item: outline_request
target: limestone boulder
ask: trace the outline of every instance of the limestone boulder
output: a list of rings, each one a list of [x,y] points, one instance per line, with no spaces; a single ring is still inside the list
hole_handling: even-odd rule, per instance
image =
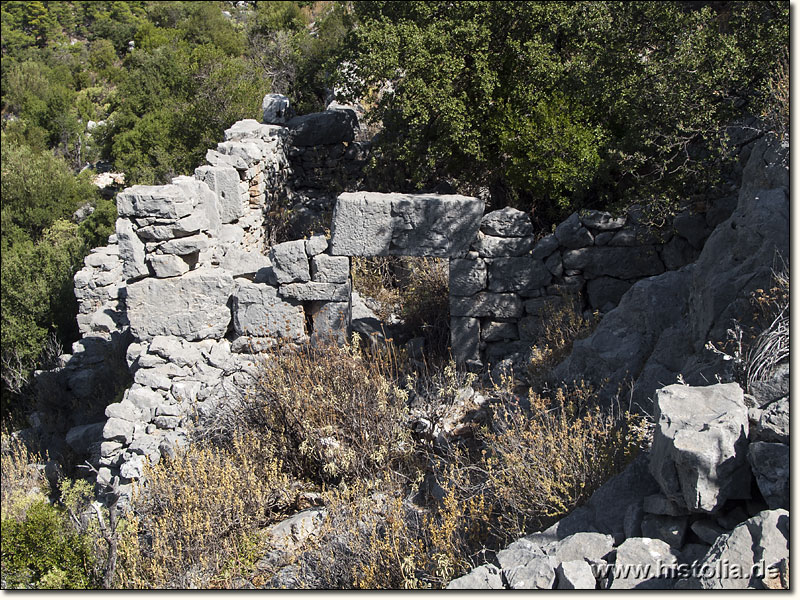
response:
[[[670,571],[663,569],[677,563],[680,555],[664,541],[650,538],[635,537],[625,540],[617,549],[613,572],[613,580],[610,586],[611,590],[646,589],[673,589],[677,580],[668,576]]]
[[[195,205],[192,199],[187,196],[185,191],[178,185],[170,184],[157,186],[137,185],[125,189],[117,195],[117,209],[119,217],[157,217],[163,219],[177,220],[192,213]]]
[[[177,336],[192,341],[209,338],[218,339],[224,336],[231,319],[231,313],[228,304],[234,285],[231,275],[218,269],[202,269],[187,273],[183,276],[166,279],[149,278],[128,284],[126,301],[131,331],[137,340],[148,340],[159,335]]]
[[[692,387],[677,384],[660,389],[656,395],[655,416],[656,426],[650,460],[651,473],[658,482],[664,495],[674,503],[685,506],[692,512],[715,513],[728,499],[749,499],[750,471],[747,461],[748,411],[743,399],[743,392],[737,384],[719,384],[703,387]]]
[[[480,230],[484,233],[491,236],[508,237],[522,237],[531,235],[534,231],[528,214],[522,211],[509,207],[505,208],[488,213],[484,215],[481,221]]]
[[[448,584],[446,589],[462,590],[479,589],[504,589],[503,583],[500,571],[494,565],[482,565],[477,567],[462,577],[453,580]]]
[[[290,103],[289,98],[281,94],[266,94],[263,99],[262,104],[262,119],[264,123],[275,124],[282,124],[286,122],[290,112]]]
[[[247,209],[247,198],[240,189],[240,179],[239,172],[232,166],[200,166],[195,171],[195,176],[209,187],[216,196],[220,222],[224,224],[232,223],[243,216]]]
[[[289,131],[288,144],[301,147],[337,144],[344,142],[352,142],[355,136],[355,131],[358,126],[357,119],[353,111],[331,110],[294,117],[285,123]]]
[[[781,509],[763,511],[737,526],[730,533],[719,536],[696,570],[698,576],[680,587],[699,589],[765,589],[765,581],[769,575],[768,568],[789,556],[789,512]]]
[[[789,491],[790,459],[789,446],[780,443],[756,442],[751,444],[748,449],[748,459],[760,491],[770,509],[782,508],[789,509]]]

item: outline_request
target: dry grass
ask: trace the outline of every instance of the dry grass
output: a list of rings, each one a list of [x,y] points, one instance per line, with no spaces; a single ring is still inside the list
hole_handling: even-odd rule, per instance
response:
[[[249,568],[248,559],[256,546],[256,533],[263,527],[283,517],[292,503],[290,480],[280,460],[271,455],[270,450],[258,435],[234,435],[229,449],[201,443],[195,444],[172,460],[162,462],[147,471],[145,485],[138,490],[122,531],[116,585],[123,588],[193,588],[226,587],[234,575]]]
[[[30,450],[22,440],[3,431],[0,454],[1,467],[0,474],[0,507],[3,519],[11,518],[24,521],[26,509],[35,502],[39,500],[45,500],[50,492],[50,485],[38,465],[42,462],[41,457]]]
[[[530,392],[530,409],[526,410],[513,403],[499,406],[493,431],[485,432],[487,485],[498,506],[500,528],[511,539],[544,526],[569,512],[586,501],[596,489],[625,466],[646,443],[646,428],[643,422],[627,413],[601,411],[592,401],[593,391],[587,386],[581,385],[572,389],[558,389],[552,401]]]
[[[596,314],[591,318],[585,318],[581,310],[579,297],[571,296],[562,296],[561,302],[549,304],[545,309],[541,319],[542,328],[536,344],[532,349],[529,373],[532,382],[541,382],[549,376],[553,368],[569,355],[576,340],[587,337],[597,325],[599,320]]]

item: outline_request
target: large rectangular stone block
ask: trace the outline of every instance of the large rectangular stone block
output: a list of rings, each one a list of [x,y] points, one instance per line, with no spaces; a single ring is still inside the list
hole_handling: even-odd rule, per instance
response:
[[[147,278],[128,285],[126,302],[131,331],[137,340],[147,340],[159,335],[172,335],[192,341],[210,338],[221,339],[226,332],[231,319],[231,314],[228,304],[234,285],[232,276],[218,269],[191,271],[183,276],[166,279]]]
[[[247,197],[241,193],[239,188],[240,178],[238,171],[231,166],[200,166],[195,171],[195,177],[205,182],[216,195],[221,223],[231,223],[244,215],[247,209]]]
[[[117,205],[118,215],[122,217],[157,217],[165,219],[179,219],[188,215],[193,211],[194,204],[183,189],[177,185],[170,184],[157,186],[137,185],[127,188],[117,195]]]
[[[529,257],[517,257],[515,258],[504,258],[488,259],[489,269],[489,279],[488,290],[495,292],[500,292],[532,290],[546,286],[553,280],[550,272],[541,260],[534,260]]]
[[[485,263],[482,259],[475,260],[463,259],[451,259],[449,263],[449,293],[456,296],[470,296],[486,289],[487,275],[487,271]]]
[[[338,198],[332,221],[331,254],[347,256],[408,256],[459,257],[464,255],[477,235],[484,207],[484,202],[476,198],[457,195],[380,193],[366,192],[342,193]]]

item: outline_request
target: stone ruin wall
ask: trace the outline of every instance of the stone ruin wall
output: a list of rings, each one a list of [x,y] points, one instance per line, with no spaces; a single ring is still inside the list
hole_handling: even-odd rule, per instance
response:
[[[658,235],[643,225],[637,210],[619,218],[595,210],[572,215],[549,235],[537,240],[527,214],[508,208],[484,215],[483,201],[459,195],[351,193],[338,195],[329,238],[320,234],[267,247],[264,216],[272,207],[291,198],[295,184],[327,169],[353,177],[353,166],[363,159],[361,146],[350,152],[346,143],[314,145],[313,131],[245,120],[234,124],[192,177],[179,176],[166,186],[133,186],[119,193],[116,231],[106,247],[94,249],[74,279],[82,338],[62,360],[60,375],[75,398],[90,397],[96,378],[108,377],[101,367],[110,345],[122,349],[133,383],[121,399],[105,408],[106,421],[71,429],[73,441],[101,434],[102,440],[96,449],[100,485],[117,484],[125,496],[148,462],[155,462],[186,442],[189,422],[211,415],[254,382],[258,352],[277,345],[346,341],[351,319],[350,256],[430,256],[450,259],[451,348],[457,363],[473,370],[509,359],[520,365],[536,340],[548,308],[563,301],[566,294],[579,294],[588,310],[610,311],[633,282],[694,261],[713,226],[727,217],[725,206],[702,214],[682,214]]]

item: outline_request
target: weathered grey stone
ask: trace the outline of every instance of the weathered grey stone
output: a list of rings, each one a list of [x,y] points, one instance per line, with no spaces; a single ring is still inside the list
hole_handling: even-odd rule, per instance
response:
[[[350,293],[350,288],[349,284],[324,283],[311,281],[313,282],[284,284],[279,287],[279,293],[282,297],[302,302],[313,301],[344,302],[349,301]]]
[[[594,241],[594,246],[603,246],[608,245],[615,235],[615,231],[606,231],[599,233],[595,236]]]
[[[759,407],[763,407],[781,398],[787,397],[789,393],[790,375],[790,370],[788,362],[777,366],[775,370],[770,376],[763,380],[755,381],[751,381],[749,385],[750,391],[752,395],[755,399]]]
[[[545,260],[545,265],[552,275],[557,278],[561,278],[564,271],[563,266],[563,262],[560,253],[555,252],[551,255]]]
[[[531,256],[534,260],[545,259],[553,254],[558,249],[559,245],[558,240],[554,234],[548,234],[536,242],[531,252]]]
[[[164,402],[164,397],[159,393],[150,388],[139,385],[133,387],[126,392],[125,398],[129,401],[141,411],[154,408]]]
[[[149,272],[145,263],[145,246],[133,230],[130,220],[125,218],[118,218],[116,222],[116,234],[118,239],[120,260],[123,262],[123,274],[126,279],[130,279],[147,275]]]
[[[201,388],[201,382],[197,381],[176,381],[172,383],[171,392],[172,396],[180,402],[193,402],[197,400],[197,396]]]
[[[446,589],[504,589],[501,575],[497,568],[492,565],[481,565],[462,577],[453,580],[447,585]]]
[[[711,519],[701,519],[691,523],[691,529],[700,540],[708,544],[714,544],[718,537],[726,533],[725,529],[713,520]]]
[[[161,278],[166,278],[179,276],[189,271],[189,266],[187,262],[178,256],[171,254],[163,255],[150,255],[149,261],[154,271],[156,277]]]
[[[487,271],[485,262],[481,259],[475,260],[454,258],[449,260],[449,294],[457,296],[471,296],[485,289],[487,280]]]
[[[454,360],[460,365],[466,364],[470,361],[478,361],[480,357],[479,355],[480,337],[480,324],[478,319],[467,317],[459,317],[451,316],[451,344]]]
[[[201,233],[196,235],[174,239],[163,243],[159,248],[162,253],[183,256],[193,254],[204,250],[212,245],[212,239],[205,234]]]
[[[579,532],[552,543],[545,547],[544,551],[549,555],[553,556],[560,562],[579,560],[588,560],[595,563],[601,562],[614,548],[614,539],[611,535],[593,532]]]
[[[243,171],[247,170],[248,166],[245,160],[238,156],[230,156],[212,149],[209,149],[206,153],[205,158],[208,163],[212,166],[232,167],[240,171]]]
[[[527,257],[520,257],[516,258],[498,258],[487,260],[488,266],[488,290],[494,292],[521,291],[537,289],[548,285],[552,279],[552,275],[542,261],[535,261]]]
[[[233,321],[236,332],[241,335],[259,336],[263,337],[278,336],[285,339],[299,340],[305,337],[305,316],[301,305],[295,302],[285,300],[279,297],[276,289],[268,285],[240,282],[234,295],[233,310]]]
[[[295,240],[275,245],[270,251],[270,257],[276,278],[279,284],[298,282],[306,282],[311,280],[309,269],[308,257],[305,250],[305,240]]]
[[[118,194],[116,199],[118,215],[122,217],[157,217],[165,219],[177,220],[192,213],[194,207],[194,203],[179,186],[170,184],[154,186],[144,185],[137,185],[127,188]]]
[[[503,575],[511,589],[552,589],[556,581],[556,572],[547,557],[535,557],[523,565],[511,567],[503,571]]]
[[[153,464],[157,463],[161,456],[159,449],[159,445],[161,441],[161,437],[156,435],[143,435],[133,441],[127,449],[130,452],[145,456]]]
[[[482,324],[481,329],[481,340],[489,342],[519,339],[519,334],[517,324],[512,322],[503,322],[487,321]]]
[[[164,429],[173,430],[179,427],[181,422],[182,418],[177,416],[171,416],[161,415],[163,416],[158,416],[153,419],[153,423],[160,429]]]
[[[172,179],[172,183],[184,191],[186,197],[191,199],[194,205],[193,214],[180,219],[176,227],[176,233],[181,233],[182,224],[204,216],[208,224],[202,229],[212,236],[216,236],[220,226],[220,219],[217,195],[206,183],[190,176],[179,176]],[[195,228],[190,223],[189,228]]]
[[[358,125],[356,117],[352,111],[335,111],[331,110],[294,117],[285,124],[289,131],[288,143],[293,146],[312,146],[327,145],[353,141],[355,132]]]
[[[788,444],[789,440],[790,423],[789,414],[789,401],[786,397],[778,400],[769,405],[761,414],[760,418],[757,425],[751,433],[751,441],[775,442],[776,443]]]
[[[693,512],[714,512],[729,499],[749,498],[750,476],[746,458],[748,427],[748,416],[741,388],[736,384],[718,384],[704,387],[691,387],[684,385],[669,385],[656,393],[656,424],[650,462],[651,471],[666,497],[677,504],[684,504]]]
[[[587,282],[587,293],[591,307],[606,312],[617,305],[622,297],[632,285],[630,282],[624,281],[610,277],[598,277]]]
[[[508,293],[493,293],[484,292],[468,297],[450,297],[450,311],[451,317],[467,316],[476,317],[512,318],[523,316],[523,303],[516,294]]]
[[[574,213],[555,228],[555,235],[560,245],[565,248],[570,249],[576,249],[593,245],[593,235],[583,226],[577,213]]]
[[[514,542],[505,549],[498,551],[497,557],[501,570],[506,571],[514,567],[523,566],[535,558],[541,558],[546,557],[539,547],[529,543],[523,539],[520,541]]]
[[[154,389],[158,389],[169,390],[171,387],[171,380],[167,375],[154,369],[147,368],[137,369],[133,376],[135,382],[141,385]]]
[[[690,325],[696,351],[701,351],[707,340],[724,340],[732,319],[740,318],[740,313],[748,307],[750,293],[758,288],[769,289],[775,255],[789,256],[789,201],[785,188],[761,191],[749,196],[741,192],[739,206],[730,219],[716,228],[706,242],[700,257],[695,264],[690,299]]]
[[[324,254],[318,254],[311,259],[311,272],[312,280],[316,282],[344,284],[348,282],[350,275],[350,262],[348,257],[336,256],[331,256]],[[306,245],[308,248],[308,241]]]
[[[264,123],[275,124],[281,124],[286,123],[290,108],[290,103],[289,98],[281,94],[266,94],[263,99],[262,104],[262,119]]]
[[[484,233],[491,236],[508,237],[522,237],[531,235],[534,231],[528,214],[522,211],[509,207],[505,208],[488,213],[484,215],[481,221],[480,230]]]
[[[596,210],[584,210],[579,213],[579,218],[583,225],[599,231],[613,231],[622,228],[625,224],[627,220],[627,215],[613,217],[612,213]]]
[[[172,237],[180,237],[195,234],[201,231],[213,231],[215,222],[211,221],[206,214],[198,211],[177,221],[171,228]],[[143,238],[141,229],[138,233]]]
[[[239,172],[233,166],[200,166],[195,171],[195,176],[206,184],[216,195],[220,222],[224,224],[232,223],[244,215],[247,209],[247,198],[240,190],[240,179]]]
[[[100,454],[101,458],[107,458],[117,456],[123,448],[123,444],[119,442],[107,441],[103,441],[100,446]],[[102,428],[100,433],[102,436]]]
[[[84,454],[88,452],[90,446],[103,438],[103,430],[106,423],[103,422],[89,424],[72,427],[66,434],[66,443],[72,450],[78,454]]]
[[[477,252],[479,256],[487,258],[502,257],[516,257],[524,255],[528,253],[534,245],[534,236],[520,237],[511,237],[507,238],[491,236],[480,233],[472,246]]]
[[[682,516],[688,514],[688,509],[684,506],[674,503],[661,494],[653,494],[643,498],[643,508],[644,512],[652,514],[674,516]]]
[[[768,574],[765,567],[772,565],[789,556],[789,512],[782,509],[761,512],[752,518],[739,525],[729,534],[722,535],[717,539],[696,570],[700,576],[681,587],[705,589],[764,589],[764,579]]]
[[[558,584],[556,589],[565,589],[569,590],[584,589],[595,589],[597,583],[590,565],[585,560],[575,560],[573,561],[565,561],[558,566],[556,571]]]
[[[133,480],[141,478],[144,472],[144,462],[141,456],[135,455],[124,462],[120,469],[120,475],[125,478]]]
[[[666,576],[668,571],[660,567],[676,564],[678,559],[677,552],[662,540],[639,537],[626,539],[617,549],[613,581],[611,582],[610,589],[673,589],[676,580]],[[621,566],[629,566],[628,571]]]
[[[316,343],[330,343],[343,344],[347,341],[351,318],[350,302],[312,302],[311,313],[313,328],[312,341]]]
[[[678,235],[686,239],[694,248],[698,249],[702,248],[703,243],[708,236],[709,231],[706,226],[706,220],[703,214],[693,214],[687,211],[676,215],[673,221],[673,226]]]
[[[260,123],[254,119],[244,119],[234,123],[231,127],[225,130],[224,135],[226,141],[260,140],[264,141],[268,141],[279,137],[286,132],[285,128],[272,124],[268,122]]]
[[[760,491],[770,509],[782,508],[789,509],[789,446],[780,443],[756,442],[751,444],[748,449],[748,459]]]
[[[230,319],[230,311],[227,304],[233,290],[233,279],[229,274],[217,269],[204,269],[190,272],[178,278],[162,279],[145,279],[128,285],[126,303],[131,332],[137,340],[146,340],[158,335],[172,335],[192,341],[209,338],[221,338],[226,332]]]
[[[633,279],[661,274],[665,269],[654,246],[643,246],[634,248],[602,246],[604,247],[589,247],[566,251],[563,255],[563,265],[565,270],[580,269],[587,279],[607,276],[619,279]]]
[[[624,536],[625,538],[642,536],[641,524],[644,516],[644,511],[642,507],[642,503],[635,503],[628,506],[624,519]]]
[[[338,198],[333,216],[330,249],[331,255],[358,256],[381,256],[392,255],[446,257],[459,257],[464,255],[477,234],[484,205],[480,199],[456,195],[416,194],[386,194],[366,192],[342,193]]]
[[[261,273],[272,272],[272,265],[269,257],[256,251],[248,251],[239,249],[234,247],[227,249],[219,262],[219,268],[228,272],[234,277],[254,277]]]
[[[111,418],[123,419],[128,421],[135,422],[141,418],[141,410],[134,405],[130,400],[122,400],[121,402],[110,404],[106,407],[105,412],[106,417]]]
[[[328,240],[324,234],[315,234],[305,241],[305,246],[306,252],[309,257],[314,257],[326,251],[328,247]]]
[[[126,445],[133,440],[134,424],[127,420],[116,418],[110,418],[105,423],[102,434],[104,439],[108,441],[118,441]]]
[[[217,150],[221,153],[233,157],[242,159],[248,168],[252,167],[264,157],[264,146],[253,139],[246,139],[248,140],[228,141],[221,142],[217,146]]]
[[[668,543],[671,547],[676,548],[682,547],[688,528],[688,516],[680,516],[676,517],[663,515],[648,514],[643,517],[641,525],[642,536],[644,537],[663,540]]]
[[[661,252],[661,257],[667,270],[675,270],[697,259],[699,252],[685,239],[675,235],[670,241],[665,244]]]

